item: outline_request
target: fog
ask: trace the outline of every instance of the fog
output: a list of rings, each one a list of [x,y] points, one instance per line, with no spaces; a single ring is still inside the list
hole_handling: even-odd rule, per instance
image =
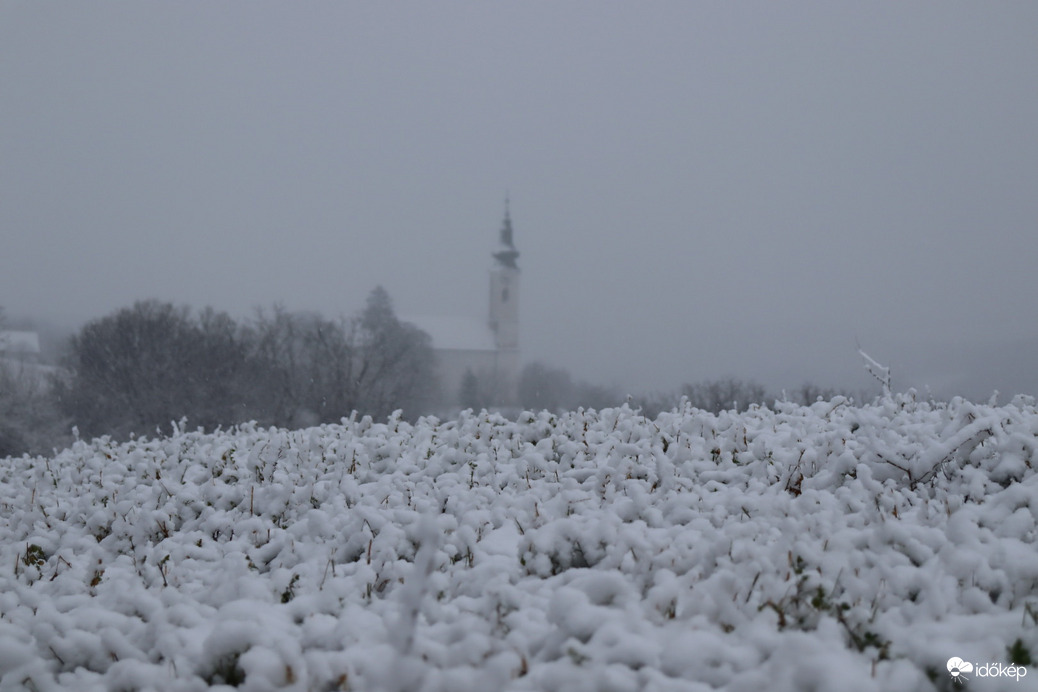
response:
[[[759,381],[775,391],[804,383],[859,389],[870,385],[857,349],[892,367],[894,387],[986,398],[992,391],[1038,393],[1038,310],[1034,276],[1038,252],[1038,3],[598,3],[38,3],[0,1],[0,303],[8,314],[74,326],[145,298],[218,308],[240,318],[274,302],[331,316],[355,313],[375,284],[386,287],[401,314],[485,315],[490,258],[508,195],[522,275],[522,357],[564,367],[580,378],[637,392],[730,375]]]

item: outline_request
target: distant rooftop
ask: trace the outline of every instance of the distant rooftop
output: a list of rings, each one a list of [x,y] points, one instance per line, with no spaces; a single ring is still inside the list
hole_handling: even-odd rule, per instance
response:
[[[496,350],[495,338],[487,323],[474,319],[449,316],[400,316],[401,321],[408,322],[428,333],[432,338],[434,348],[448,350],[469,350],[492,351]]]

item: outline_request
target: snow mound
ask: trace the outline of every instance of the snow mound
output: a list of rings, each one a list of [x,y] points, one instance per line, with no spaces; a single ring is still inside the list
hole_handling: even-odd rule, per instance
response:
[[[712,414],[685,407],[650,420],[630,409],[522,414],[515,422],[493,414],[465,412],[457,420],[374,423],[368,418],[297,431],[248,427],[209,434],[181,431],[166,439],[80,442],[54,457],[0,459],[0,690],[50,690],[429,690],[918,690],[951,689],[947,660],[1027,663],[1038,651],[1038,482],[1034,470],[1038,417],[1033,401],[1021,399],[1002,407],[959,401],[935,405],[901,394],[861,408],[844,400]],[[1010,689],[1037,689],[1034,671]]]

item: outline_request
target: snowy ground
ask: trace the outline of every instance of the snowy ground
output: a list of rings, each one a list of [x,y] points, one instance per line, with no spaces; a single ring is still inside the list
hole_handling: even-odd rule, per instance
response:
[[[1038,690],[1038,573],[1036,544],[1038,412],[1032,402],[933,405],[902,396],[860,408],[841,401],[716,415],[686,409],[649,420],[628,409],[520,416],[518,421],[473,412],[451,421],[373,423],[368,419],[298,431],[245,429],[213,434],[180,431],[167,439],[81,442],[53,458],[0,459],[0,690],[200,690],[227,684],[243,690],[770,690],[942,690],[957,687],[945,665],[952,656],[974,663],[966,689]],[[1001,664],[1002,677],[977,675],[987,662]]]

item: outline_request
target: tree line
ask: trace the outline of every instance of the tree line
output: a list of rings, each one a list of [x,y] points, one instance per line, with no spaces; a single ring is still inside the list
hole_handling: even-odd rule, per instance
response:
[[[536,410],[545,409],[558,412],[582,407],[595,409],[627,403],[647,417],[654,418],[660,413],[685,405],[715,414],[727,410],[745,411],[752,405],[769,406],[779,399],[808,406],[819,400],[829,400],[839,395],[864,402],[868,397],[867,393],[820,387],[806,382],[794,390],[776,395],[758,382],[734,377],[726,377],[682,384],[670,391],[653,392],[624,396],[615,389],[573,380],[567,371],[534,361],[524,367],[518,385],[520,403],[523,408]]]
[[[380,286],[371,292],[362,311],[353,317],[331,320],[311,312],[290,312],[277,306],[241,323],[210,308],[196,312],[161,301],[143,301],[86,324],[69,339],[59,366],[39,366],[0,359],[0,457],[26,453],[43,454],[72,442],[74,433],[85,438],[109,435],[116,439],[167,432],[172,422],[187,419],[189,426],[210,429],[253,421],[261,425],[296,428],[336,421],[356,413],[383,419],[399,408],[410,418],[429,413],[444,413],[443,400],[452,398],[464,408],[484,409],[499,403],[494,396],[500,382],[469,372],[455,397],[443,397],[430,336],[396,317],[389,294]],[[515,387],[518,408],[559,412],[580,407],[599,409],[626,403],[652,418],[683,403],[712,412],[771,404],[777,397],[804,404],[846,393],[805,384],[793,393],[774,397],[759,383],[731,378],[684,384],[672,391],[626,396],[616,389],[574,380],[566,370],[534,361],[523,368]]]
[[[315,313],[291,312],[279,307],[257,313],[256,318],[240,324],[224,313],[207,308],[195,314],[187,308],[155,300],[143,301],[86,324],[69,340],[59,368],[48,369],[10,362],[0,367],[0,455],[46,452],[48,446],[62,446],[73,427],[82,438],[109,435],[117,439],[169,429],[171,422],[187,418],[190,426],[210,429],[252,421],[266,426],[297,427],[337,421],[356,412],[383,419],[397,409],[423,412],[437,396],[434,356],[430,336],[396,317],[389,294],[381,287],[372,290],[361,313],[348,319],[329,320]]]
[[[769,391],[761,384],[753,380],[744,380],[734,377],[727,377],[693,383],[686,383],[674,390],[666,392],[655,392],[631,397],[632,405],[638,407],[646,417],[655,418],[661,411],[668,411],[683,405],[682,402],[694,408],[715,413],[728,410],[745,411],[754,405],[765,407],[770,406],[778,399],[802,405],[809,405],[821,400],[830,400],[838,395],[861,402],[870,398],[866,392],[852,392],[844,389],[824,388],[808,382],[791,391],[784,391],[777,395]]]

